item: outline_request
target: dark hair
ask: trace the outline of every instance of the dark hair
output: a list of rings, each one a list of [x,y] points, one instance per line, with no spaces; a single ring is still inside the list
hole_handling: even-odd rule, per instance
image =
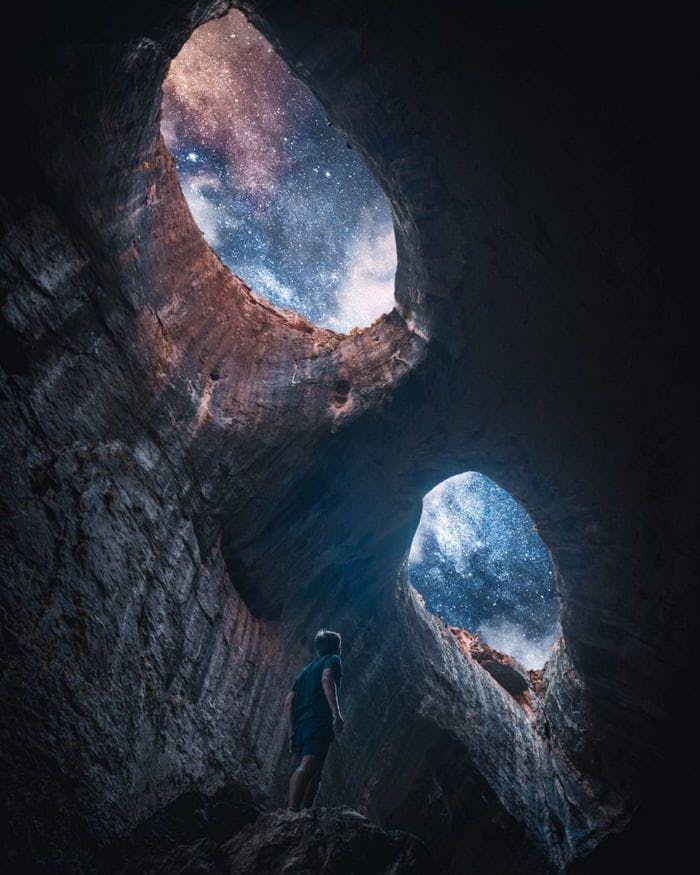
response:
[[[321,656],[335,654],[339,654],[341,647],[341,636],[337,633],[329,630],[321,629],[316,633],[314,641],[317,652]]]

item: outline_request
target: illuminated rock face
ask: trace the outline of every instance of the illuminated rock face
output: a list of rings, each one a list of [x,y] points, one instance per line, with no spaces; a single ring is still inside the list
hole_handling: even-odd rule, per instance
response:
[[[5,58],[4,117],[14,119],[1,172],[3,589],[3,796],[14,864],[71,862],[76,867],[188,790],[210,795],[223,785],[243,785],[254,803],[280,805],[289,766],[279,705],[318,625],[337,627],[344,635],[346,735],[330,757],[322,802],[355,806],[380,823],[417,832],[443,868],[539,873],[584,856],[639,809],[658,835],[675,770],[691,771],[687,690],[694,685],[693,454],[685,423],[690,326],[678,276],[688,232],[674,201],[683,169],[673,138],[673,110],[683,78],[672,65],[652,71],[624,21],[524,9],[394,12],[388,4],[311,3],[302,17],[273,2],[243,5],[372,164],[397,211],[397,310],[363,333],[341,338],[255,300],[208,249],[189,215],[158,132],[159,89],[169,61],[196,25],[226,6],[182,1],[98,10],[74,19],[66,9],[27,7],[36,39]],[[549,664],[520,691],[504,673],[427,613],[407,584],[404,563],[427,490],[465,469],[483,472],[524,504],[559,565],[563,639]],[[603,854],[647,854],[650,831],[635,821]],[[635,28],[660,40],[659,23],[636,20]]]

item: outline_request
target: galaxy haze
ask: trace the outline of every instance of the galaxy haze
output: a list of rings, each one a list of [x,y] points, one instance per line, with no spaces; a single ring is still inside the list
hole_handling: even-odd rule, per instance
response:
[[[529,515],[508,493],[486,477],[476,473],[467,473],[445,480],[425,496],[420,523],[413,540],[409,558],[410,583],[425,597],[426,607],[449,624],[480,634],[483,640],[498,651],[514,656],[527,668],[541,668],[559,632],[559,606],[549,552],[537,533]]]
[[[314,323],[341,332],[369,324],[394,306],[395,240],[388,201],[365,162],[330,123],[313,95],[289,70],[267,42],[237,10],[196,30],[173,62],[165,82],[161,128],[166,143],[173,156],[186,200],[206,239],[225,264],[254,291],[280,307],[296,311]]]

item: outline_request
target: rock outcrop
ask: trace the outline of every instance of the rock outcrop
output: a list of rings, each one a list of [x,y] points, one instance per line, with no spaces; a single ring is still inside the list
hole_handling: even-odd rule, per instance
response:
[[[257,822],[264,810],[253,802],[249,788],[227,784],[211,796],[195,791],[188,791],[144,821],[129,835],[98,854],[88,867],[94,871],[126,874],[131,873],[190,871],[196,864],[217,872],[222,860],[219,848],[246,827]]]
[[[696,770],[692,691],[697,681],[695,354],[688,256],[695,247],[683,207],[689,186],[678,123],[688,116],[689,51],[676,18],[593,5],[468,3],[430,8],[319,0],[296,4],[249,0],[239,4],[311,88],[375,171],[393,203],[399,259],[395,311],[361,332],[341,337],[264,303],[227,271],[206,245],[187,208],[158,128],[160,89],[169,62],[197,25],[229,8],[225,0],[155,0],[147,4],[24,4],[2,63],[5,159],[0,163],[0,444],[3,818],[6,868],[81,871],[188,793],[212,799],[222,787],[245,787],[251,807],[280,805],[289,769],[280,704],[317,626],[337,626],[345,636],[347,733],[331,754],[320,800],[369,815],[377,827],[342,812],[292,821],[266,814],[232,840],[240,865],[271,848],[313,863],[344,848],[335,833],[352,822],[351,856],[376,848],[386,872],[420,847],[377,830],[406,829],[426,843],[440,870],[539,873],[624,859],[652,860],[657,834],[676,836],[663,850],[671,868]],[[530,677],[497,656],[482,659],[425,610],[407,583],[404,563],[426,490],[463,470],[480,470],[525,505],[558,564],[563,636],[541,677]],[[222,843],[205,829],[199,838],[173,841],[196,865]],[[650,65],[648,47],[674,43],[673,56]]]
[[[516,700],[529,690],[531,683],[526,671],[518,661],[506,654],[498,652],[485,643],[478,634],[473,634],[456,627],[448,627],[450,632],[457,640],[461,650],[467,655],[474,659],[508,692],[513,696]]]
[[[350,875],[394,875],[400,873],[429,874],[433,865],[427,851],[416,839],[398,830],[382,830],[357,812],[349,809],[321,809],[297,813],[283,812],[263,815],[254,825],[245,829],[220,849],[229,873],[252,875],[262,872],[279,873],[290,872],[346,873]]]
[[[216,875],[251,875],[283,873],[345,873],[349,875],[393,875],[399,873],[426,875],[433,870],[434,864],[427,849],[414,837],[399,830],[383,830],[356,811],[340,808],[322,808],[294,813],[284,810],[265,812],[251,804],[242,788],[226,787],[210,798],[194,793],[185,794],[138,828],[127,840],[99,857],[93,864],[98,870],[119,875],[160,875],[164,873],[212,873]]]

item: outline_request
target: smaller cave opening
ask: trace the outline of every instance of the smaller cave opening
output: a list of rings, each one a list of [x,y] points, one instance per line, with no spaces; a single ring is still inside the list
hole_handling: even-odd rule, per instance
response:
[[[197,28],[173,61],[163,86],[161,132],[173,159],[185,199],[205,239],[226,266],[258,294],[277,307],[296,312],[315,325],[343,333],[366,326],[393,309],[397,252],[390,202],[364,159],[328,118],[321,104],[243,14],[236,9]]]
[[[552,558],[527,511],[505,490],[479,472],[466,472],[442,481],[424,496],[421,518],[410,548],[408,567],[410,583],[421,595],[428,610],[449,625],[476,635],[494,650],[512,657],[528,670],[542,668],[560,632],[559,615],[560,609]]]

